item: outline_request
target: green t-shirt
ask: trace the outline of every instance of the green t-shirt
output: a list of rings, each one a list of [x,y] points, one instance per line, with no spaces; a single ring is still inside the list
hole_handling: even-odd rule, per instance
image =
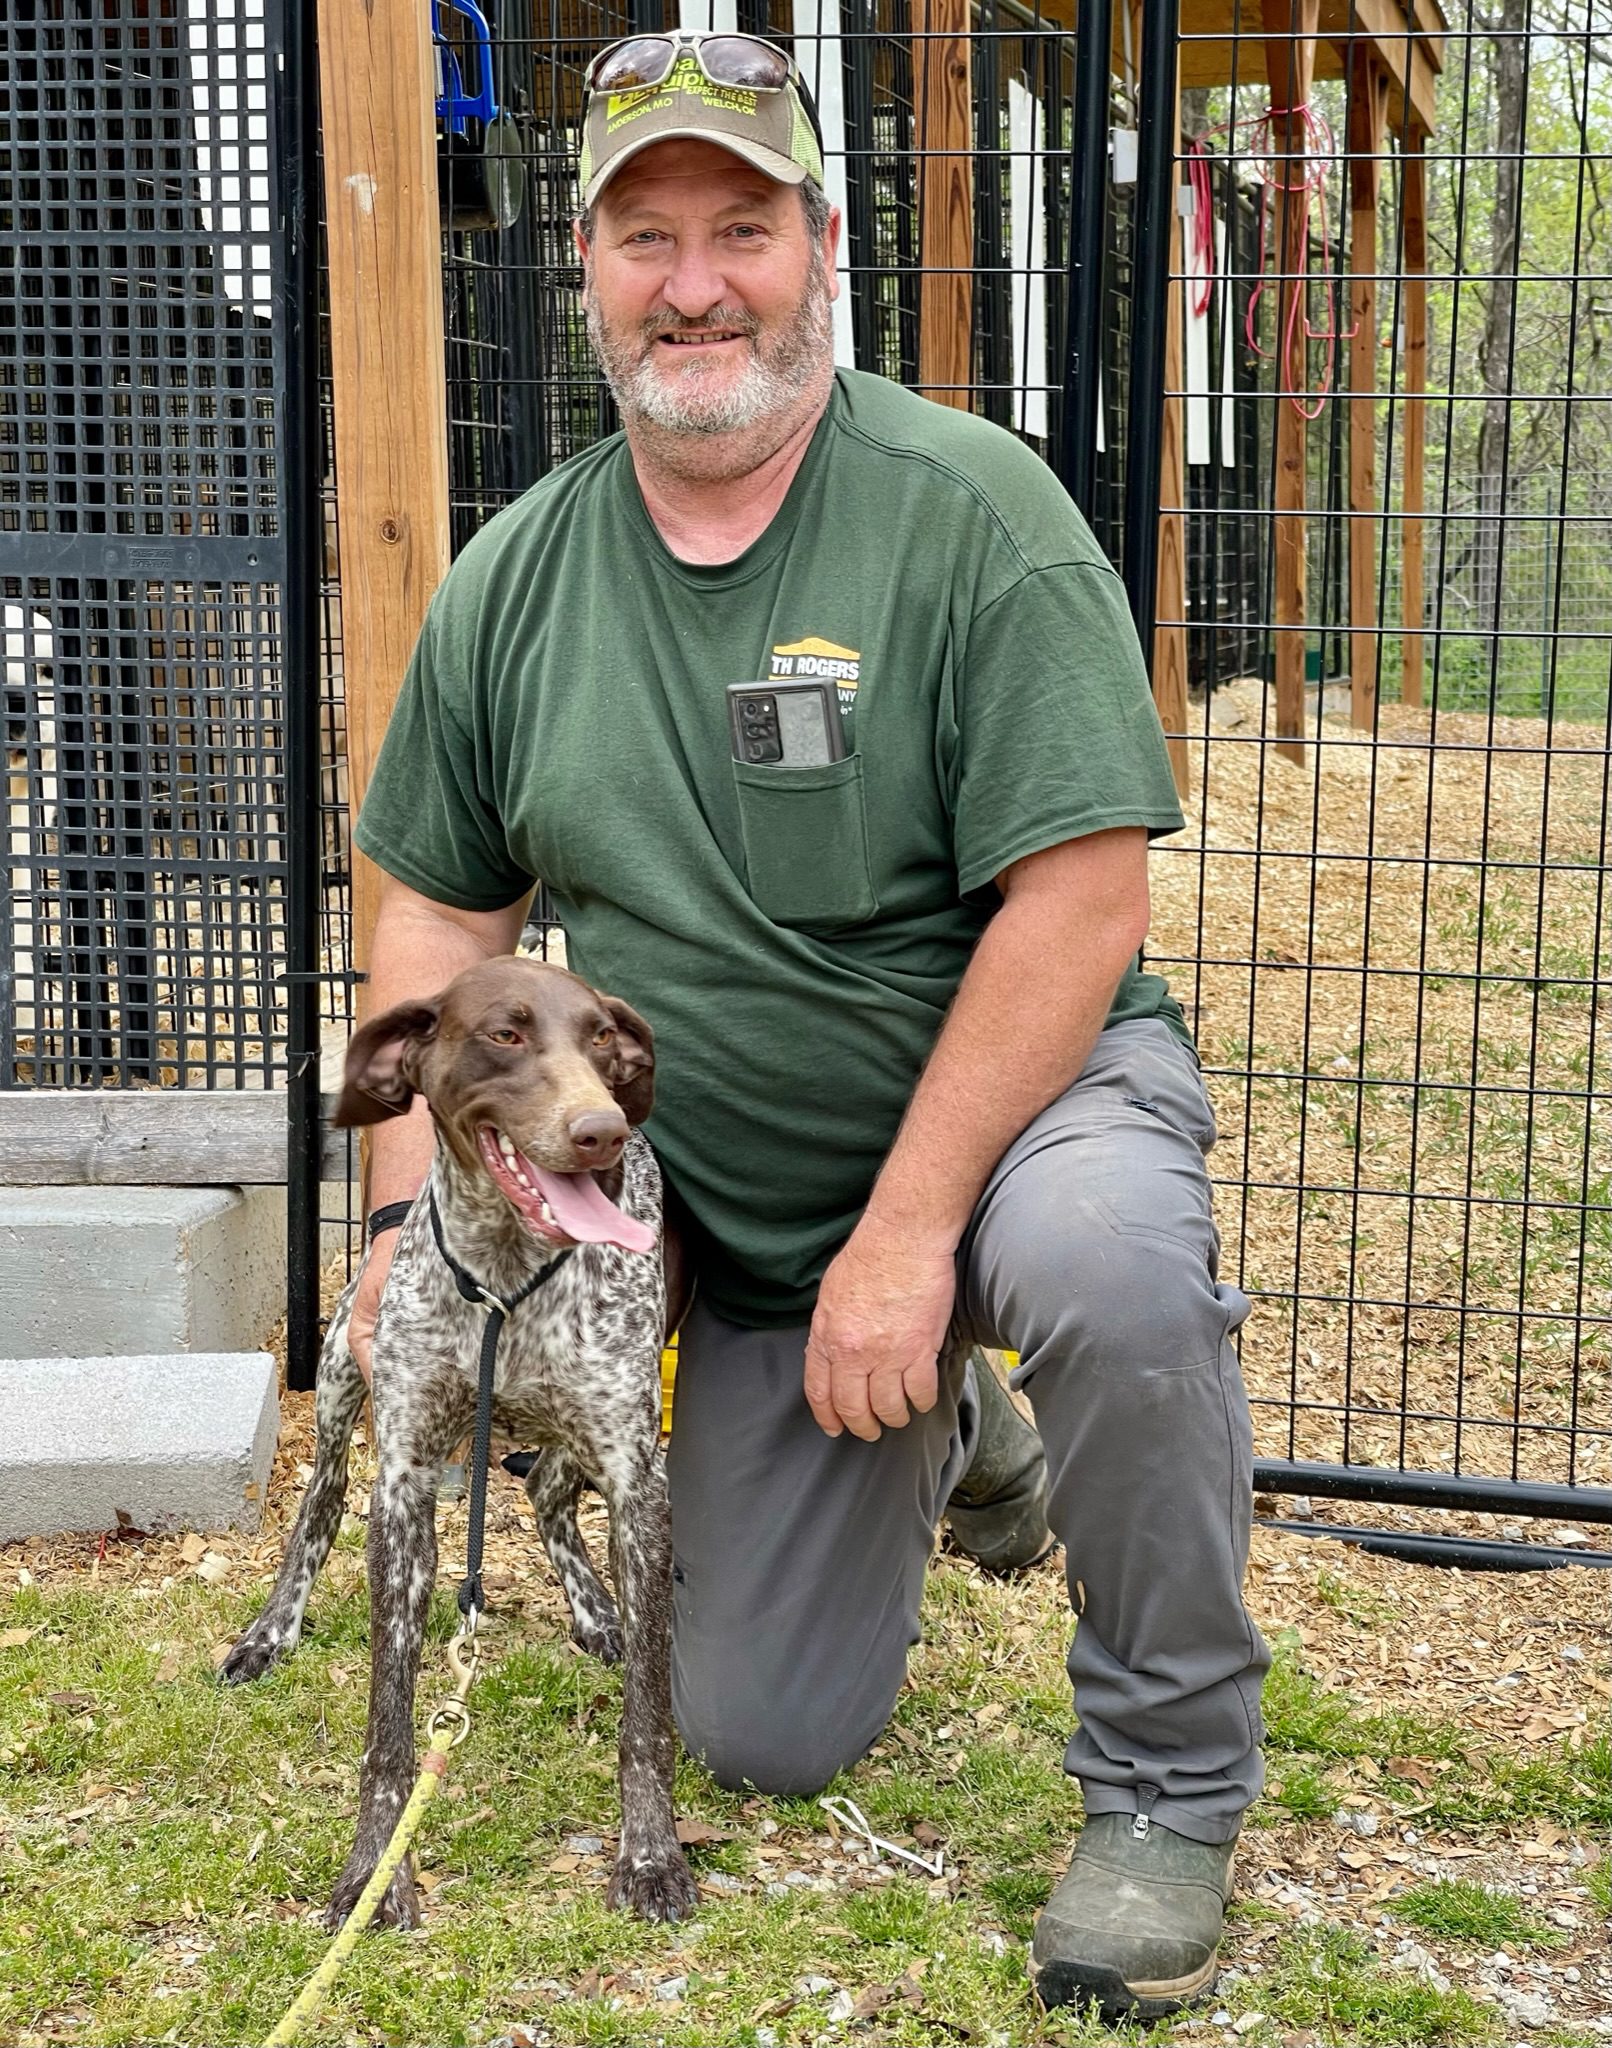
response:
[[[647,1130],[697,1227],[701,1288],[719,1314],[755,1326],[806,1318],[823,1269],[855,1224],[979,934],[999,901],[992,879],[1019,857],[1110,826],[1175,831],[1183,824],[1123,589],[1055,477],[1007,432],[868,375],[843,372],[786,499],[766,532],[735,562],[704,568],[674,558],[647,517],[624,439],[615,436],[554,470],[469,542],[437,592],[366,796],[357,842],[387,872],[435,900],[475,911],[507,906],[541,876],[554,896],[575,972],[640,1009],[657,1033],[657,1109]],[[750,767],[733,761],[725,686],[790,673],[830,676],[838,687],[849,756],[827,767]],[[1108,1021],[1159,1015],[1186,1034],[1164,981],[1130,969]]]

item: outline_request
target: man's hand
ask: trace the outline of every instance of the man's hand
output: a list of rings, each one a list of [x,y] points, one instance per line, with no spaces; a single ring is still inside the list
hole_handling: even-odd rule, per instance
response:
[[[883,1426],[904,1427],[913,1412],[925,1413],[935,1405],[938,1389],[937,1360],[951,1319],[955,1290],[955,1259],[950,1251],[914,1248],[910,1239],[870,1213],[865,1216],[823,1277],[807,1345],[804,1382],[807,1401],[820,1427],[833,1438],[847,1429],[862,1440],[877,1440]]]
[[[400,1232],[395,1228],[381,1233],[368,1248],[351,1310],[348,1333],[348,1342],[367,1385],[372,1381],[372,1348],[377,1312]]]

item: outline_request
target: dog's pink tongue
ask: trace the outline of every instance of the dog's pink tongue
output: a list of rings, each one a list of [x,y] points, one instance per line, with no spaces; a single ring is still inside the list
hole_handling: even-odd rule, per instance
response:
[[[562,1232],[580,1243],[611,1243],[631,1251],[648,1253],[654,1249],[657,1240],[651,1228],[624,1213],[606,1197],[592,1173],[558,1174],[528,1163],[528,1167]]]

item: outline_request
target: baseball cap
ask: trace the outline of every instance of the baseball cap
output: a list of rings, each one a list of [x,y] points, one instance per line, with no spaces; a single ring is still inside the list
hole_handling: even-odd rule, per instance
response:
[[[588,91],[579,166],[583,205],[590,208],[611,178],[635,156],[654,143],[675,139],[705,140],[718,144],[779,182],[799,185],[809,176],[822,183],[823,161],[813,113],[793,64],[771,45],[739,35],[631,38],[629,44],[646,46],[652,63],[656,55],[670,66],[661,82],[617,91],[607,82]],[[723,82],[719,74],[754,75],[735,55],[746,43],[780,60],[785,82],[775,88]],[[596,71],[619,46],[612,45],[595,64]]]

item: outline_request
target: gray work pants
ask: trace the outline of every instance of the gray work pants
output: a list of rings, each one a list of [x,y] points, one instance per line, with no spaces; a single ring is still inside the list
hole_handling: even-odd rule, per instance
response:
[[[1146,1019],[1108,1028],[1078,1081],[1029,1125],[992,1173],[959,1252],[958,1321],[964,1338],[1021,1355],[1015,1380],[1029,1395],[1048,1458],[1051,1526],[1063,1544],[1077,1625],[1068,1662],[1079,1722],[1065,1755],[1091,1813],[1150,1809],[1160,1822],[1200,1842],[1227,1841],[1261,1786],[1259,1693],[1269,1654],[1241,1599],[1251,1517],[1251,1429],[1232,1336],[1249,1310],[1245,1296],[1216,1279],[1218,1249],[1204,1159],[1215,1130],[1194,1054],[1162,1023]],[[696,1301],[682,1334],[669,1467],[675,1559],[672,1697],[683,1741],[724,1783],[798,1795],[816,1791],[878,1739],[903,1681],[937,1520],[971,1453],[977,1406],[959,1349],[934,1410],[871,1443],[819,1431],[801,1392],[806,1327],[754,1331],[725,1322]]]

